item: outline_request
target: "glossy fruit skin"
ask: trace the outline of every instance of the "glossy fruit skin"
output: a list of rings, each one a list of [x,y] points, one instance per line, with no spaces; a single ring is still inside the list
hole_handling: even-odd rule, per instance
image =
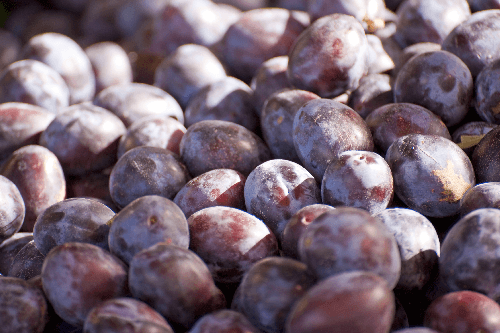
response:
[[[181,326],[185,330],[190,328],[198,318],[205,314],[224,308],[226,304],[224,296],[216,286],[205,263],[193,251],[164,243],[159,243],[136,254],[130,263],[129,276],[130,291],[134,297],[145,302],[166,318],[169,323]]]
[[[500,118],[496,112],[498,104],[500,103],[500,99],[498,98],[499,88],[497,82],[500,77],[500,60],[496,60],[484,67],[478,75],[475,81],[476,101],[475,106],[477,112],[481,118],[483,120],[489,123],[500,124]]]
[[[191,178],[186,167],[181,161],[178,155],[166,149],[146,146],[140,146],[130,150],[122,156],[114,166],[110,174],[109,187],[111,196],[115,204],[120,207],[124,207],[139,197],[147,195],[159,195],[169,199],[173,199],[177,193]]]
[[[0,175],[0,243],[7,239],[19,231],[24,221],[26,210],[25,204],[23,198],[16,185],[6,177]]]
[[[276,235],[280,235],[289,219],[301,208],[313,204],[317,204],[321,202],[320,189],[314,178],[307,170],[297,163],[286,160],[274,159],[263,163],[256,167],[249,175],[246,181],[244,190],[245,202],[247,212],[262,220],[271,230]]]
[[[57,157],[67,175],[82,175],[94,171],[99,171],[111,166],[116,162],[116,153],[120,137],[126,132],[126,128],[119,118],[107,110],[96,105],[82,103],[71,106],[62,110],[49,125],[41,135],[39,143],[54,153]]]
[[[194,213],[205,208],[215,206],[226,206],[245,210],[244,188],[246,177],[239,172],[231,169],[214,169],[198,176],[192,179],[181,188],[173,200],[188,218]]]
[[[372,273],[363,271],[354,271],[335,275],[317,283],[297,302],[287,319],[285,331],[289,333],[300,333],[304,332],[315,333],[325,332],[380,333],[389,332],[395,311],[395,300],[394,295],[384,279]]]
[[[343,152],[349,150],[355,150],[372,151],[374,146],[372,136],[368,127],[361,117],[353,110],[347,106],[335,101],[327,99],[316,99],[308,102],[301,107],[295,115],[293,126],[293,139],[297,154],[303,165],[315,178],[319,183],[329,163]]]
[[[93,103],[112,112],[123,121],[124,125],[128,127],[135,121],[147,116],[154,115],[161,115],[167,117],[172,117],[183,124],[184,122],[184,115],[179,103],[169,94],[160,88],[147,84],[133,82],[110,86],[102,91],[94,98]]]
[[[1,243],[0,244],[0,274],[7,276],[11,265],[12,265],[13,260],[19,251],[28,243],[33,240],[33,234],[30,232],[17,232],[12,236]]]
[[[190,249],[200,256],[208,267],[215,281],[221,283],[238,283],[242,277],[252,266],[256,262],[265,257],[278,254],[278,244],[275,236],[262,221],[246,212],[231,207],[217,206],[203,209],[191,215],[188,219],[190,238]]]
[[[271,151],[273,158],[278,159],[284,159],[300,163],[293,141],[293,123],[295,115],[300,108],[308,101],[320,98],[315,94],[304,90],[294,89],[284,89],[271,94],[267,100],[265,101],[260,114],[260,123],[262,132],[262,136]]]
[[[480,208],[466,215],[456,222],[446,235],[442,244],[439,262],[440,274],[449,287],[451,291],[455,291],[467,289],[483,293],[497,302],[500,298],[500,291],[498,287],[498,265],[500,258],[498,235],[500,231],[500,210],[492,208]]]
[[[497,58],[498,50],[498,46],[495,42],[500,28],[500,10],[497,9],[478,12],[474,13],[465,21],[452,30],[442,43],[442,49],[458,56],[467,66],[471,72],[472,76],[476,77],[485,66],[493,61]]]
[[[335,208],[331,206],[323,204],[312,204],[304,207],[297,211],[288,221],[280,237],[282,252],[283,256],[290,257],[294,259],[299,259],[298,244],[301,235],[314,220],[316,218],[322,214]]]
[[[126,263],[129,264],[135,254],[157,243],[163,242],[181,247],[187,249],[189,245],[188,225],[185,216],[178,206],[170,200],[160,196],[153,195],[149,195],[138,198],[126,206],[115,215],[110,222],[111,226],[109,232],[109,245],[110,251]]]
[[[438,235],[432,223],[423,215],[415,211],[404,208],[390,208],[372,215],[382,221],[394,235],[399,249],[401,260],[401,274],[396,288],[404,291],[422,290],[426,284],[430,281],[437,268],[440,251],[440,243]]]
[[[451,139],[448,129],[441,119],[429,110],[419,105],[411,103],[390,103],[374,110],[367,116],[365,120],[372,133],[375,145],[385,153],[390,145],[399,138],[405,135],[414,133],[417,134],[426,134],[439,135],[447,139]]]
[[[0,74],[0,103],[13,102],[19,102],[33,104],[44,108],[55,114],[59,113],[59,109],[69,105],[69,90],[63,78],[53,69],[40,61],[28,59],[15,62],[7,66]]]
[[[295,40],[309,24],[309,17],[304,13],[286,10],[279,8],[263,8],[253,10],[243,13],[239,20],[230,26],[227,30],[221,42],[221,51],[223,55],[223,62],[229,69],[229,73],[245,82],[249,82],[256,73],[263,62],[271,58],[288,54]]]
[[[97,333],[102,332],[117,333],[121,332],[134,333],[146,332],[157,333],[173,333],[172,329],[165,319],[157,312],[145,303],[135,299],[122,297],[112,299],[102,303],[91,310],[86,319],[83,328],[85,333]]]
[[[386,226],[363,209],[348,207],[339,207],[334,210],[326,212],[315,219],[306,229],[299,238],[298,248],[301,261],[307,264],[312,273],[320,280],[339,273],[360,270],[369,271],[379,275],[385,279],[389,288],[394,288],[399,280],[401,268],[401,260],[397,243],[394,236]]]
[[[435,51],[419,54],[413,57],[402,67],[397,76],[394,86],[394,102],[399,103],[406,102],[420,105],[428,109],[440,117],[447,126],[453,126],[458,124],[464,118],[468,111],[472,99],[474,88],[473,78],[469,69],[461,59],[452,53],[445,51]]]
[[[291,84],[299,89],[307,90],[317,94],[323,98],[335,97],[348,90],[353,90],[357,88],[359,81],[368,71],[368,64],[369,46],[362,26],[354,17],[343,14],[332,14],[318,19],[305,30],[295,41],[289,54],[288,77]]]
[[[482,138],[490,131],[498,125],[481,121],[472,121],[466,123],[458,128],[453,132],[452,137],[453,141],[459,145],[469,157],[472,157],[473,152],[475,148]]]
[[[336,207],[343,206],[360,208],[365,209],[373,214],[383,211],[391,203],[394,193],[393,179],[391,170],[384,158],[373,152],[350,150],[342,153],[328,165],[323,176],[321,186],[321,191],[322,203]]]
[[[127,281],[127,268],[125,264],[110,253],[95,245],[84,243],[69,242],[55,247],[47,255],[42,268],[42,281],[44,292],[57,314],[67,322],[78,327],[82,327],[86,317],[92,308],[109,299],[124,296],[128,294]]]
[[[37,218],[33,231],[34,240],[37,247],[43,255],[47,255],[53,247],[69,242],[81,242],[90,243],[109,251],[108,242],[108,236],[110,228],[108,222],[115,214],[111,209],[98,201],[84,198],[70,198],[54,204],[43,211]]]
[[[92,100],[95,93],[95,78],[91,63],[83,49],[73,40],[69,37],[65,35],[57,33],[44,33],[32,37],[24,47],[22,51],[22,58],[38,60],[46,64],[57,71],[65,81],[69,89],[70,97],[70,105]]]
[[[500,154],[500,127],[495,127],[486,134],[479,142],[473,152],[471,159],[477,179],[477,183],[492,182],[500,181],[500,177],[498,176],[498,172],[500,165],[497,158]]]
[[[34,241],[30,241],[18,252],[14,258],[10,267],[7,275],[13,277],[20,278],[24,280],[28,280],[36,276],[40,276],[42,271],[43,262],[45,257],[37,248]]]
[[[487,182],[485,183],[477,184],[466,192],[461,201],[460,210],[460,215],[464,216],[473,211],[482,208],[495,208],[500,209],[500,182]]]
[[[189,127],[181,140],[180,147],[181,157],[192,176],[195,177],[205,172],[215,169],[227,168],[236,170],[246,176],[258,165],[270,159],[271,157],[270,151],[261,138],[241,125],[226,121],[218,120],[205,120],[196,123]]]
[[[293,306],[316,282],[315,278],[309,273],[306,265],[290,258],[274,257],[269,257],[256,262],[252,267],[244,276],[238,288],[237,296],[233,301],[231,308],[239,311],[245,315],[256,327],[264,332],[280,332],[284,331],[285,321]]]
[[[36,145],[29,145],[18,149],[11,156],[5,163],[0,171],[1,174],[12,181],[16,186],[21,194],[26,208],[26,212],[21,231],[32,231],[37,217],[40,214],[51,205],[63,200],[66,196],[66,183],[62,167],[57,158],[51,151],[44,147]]]
[[[467,190],[475,185],[475,177],[471,162],[465,153],[453,142],[440,136],[432,135],[410,134],[398,139],[390,146],[386,154],[386,159],[393,173],[395,191],[398,197],[410,208],[428,217],[442,217],[451,216],[457,213],[460,207],[460,201]]]
[[[478,292],[464,290],[449,293],[433,301],[426,311],[424,321],[425,326],[429,327],[443,333],[455,333],[478,332],[491,333],[500,331],[500,324],[499,320],[500,314],[500,306],[492,299]]]
[[[38,288],[32,286],[27,282],[19,278],[0,276],[0,309],[0,319],[2,323],[2,332],[25,332],[42,333],[48,320],[48,306],[42,291]]]
[[[214,332],[227,333],[235,332],[256,333],[260,333],[261,331],[251,324],[245,316],[239,312],[227,309],[223,309],[207,314],[199,319],[198,319],[189,332],[190,333],[210,333]]]

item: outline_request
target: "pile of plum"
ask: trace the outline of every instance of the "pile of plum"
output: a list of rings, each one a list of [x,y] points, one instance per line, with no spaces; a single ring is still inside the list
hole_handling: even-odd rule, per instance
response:
[[[0,332],[5,333],[259,333],[390,333],[500,333],[500,126],[500,0],[4,0],[0,6]]]

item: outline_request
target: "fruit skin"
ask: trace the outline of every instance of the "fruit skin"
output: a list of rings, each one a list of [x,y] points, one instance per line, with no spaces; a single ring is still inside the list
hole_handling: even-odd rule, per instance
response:
[[[487,182],[485,183],[477,184],[466,192],[461,201],[460,210],[460,214],[462,217],[475,210],[482,208],[500,208],[500,182]]]
[[[500,118],[496,110],[500,102],[498,97],[499,91],[498,80],[500,76],[500,60],[495,60],[495,61],[485,66],[478,75],[475,81],[476,101],[475,105],[477,112],[481,118],[483,120],[489,123],[500,124]]]
[[[389,147],[385,157],[393,173],[395,191],[398,197],[410,208],[428,217],[445,217],[457,214],[460,208],[460,201],[467,190],[475,185],[475,177],[471,162],[463,150],[450,140],[434,135],[409,134],[399,138]]]
[[[23,224],[26,212],[25,204],[23,198],[16,185],[6,177],[0,175],[0,243],[9,238],[20,230]]]
[[[323,98],[331,98],[342,94],[347,90],[353,90],[357,88],[359,81],[368,71],[368,62],[369,48],[363,27],[353,16],[342,14],[331,14],[317,20],[295,39],[294,44],[289,54],[289,58],[287,75],[290,82],[296,88],[313,92]]]
[[[477,183],[496,182],[500,181],[499,172],[500,164],[497,157],[500,156],[500,127],[497,126],[489,131],[479,142],[475,148],[471,158],[472,163],[477,179]]]
[[[470,158],[471,158],[474,151],[477,145],[484,136],[490,131],[497,126],[496,124],[484,122],[485,121],[472,121],[466,123],[459,127],[453,132],[452,137],[453,141],[459,145]]]
[[[235,332],[256,333],[260,333],[261,331],[254,327],[244,315],[236,311],[227,309],[223,309],[208,314],[198,319],[189,332],[192,333],[208,333],[217,332],[224,333]]]
[[[335,275],[317,283],[297,302],[287,319],[285,331],[289,333],[312,333],[329,332],[378,333],[389,332],[395,312],[395,300],[394,295],[384,279],[372,273],[364,271],[354,271]]]
[[[30,241],[18,252],[14,258],[10,267],[7,275],[13,277],[20,278],[24,280],[30,280],[30,279],[41,275],[43,263],[45,257],[37,248],[34,241]]]

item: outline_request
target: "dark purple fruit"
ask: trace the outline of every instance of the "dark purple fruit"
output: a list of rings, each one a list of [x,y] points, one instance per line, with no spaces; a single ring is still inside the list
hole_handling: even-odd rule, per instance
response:
[[[15,257],[20,250],[28,243],[33,240],[33,234],[30,232],[18,232],[14,234],[14,235],[0,243],[0,274],[6,276]]]
[[[460,213],[462,217],[469,213],[475,210],[482,208],[495,208],[500,209],[500,182],[487,182],[485,183],[477,184],[466,192],[462,198],[460,208]]]
[[[0,175],[0,243],[9,238],[20,230],[23,224],[26,211],[24,200],[16,185],[6,177]]]
[[[458,128],[453,132],[452,137],[453,141],[459,145],[469,157],[472,157],[473,152],[476,146],[487,133],[497,126],[496,124],[489,123],[481,121],[471,121],[466,123]]]
[[[215,332],[224,333],[228,333],[232,332],[237,333],[260,333],[261,331],[254,327],[244,315],[239,312],[232,310],[224,309],[207,314],[199,319],[193,326],[189,332],[192,333],[211,333]]]
[[[382,106],[393,102],[393,94],[390,82],[390,77],[385,74],[371,74],[360,79],[358,88],[351,93],[348,100],[347,105],[355,111],[364,119],[374,110]]]
[[[7,275],[13,277],[20,278],[24,280],[28,280],[37,276],[41,275],[43,263],[45,259],[45,255],[40,252],[36,246],[34,241],[30,241],[18,252],[14,258],[10,267]]]

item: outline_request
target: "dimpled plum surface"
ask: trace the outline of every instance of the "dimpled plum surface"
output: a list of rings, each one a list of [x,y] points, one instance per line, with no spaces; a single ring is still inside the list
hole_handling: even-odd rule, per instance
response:
[[[0,175],[0,243],[7,239],[20,230],[24,220],[26,209],[23,198],[16,185],[6,177]]]
[[[293,214],[303,207],[321,202],[320,193],[320,189],[313,176],[303,167],[297,163],[286,160],[275,159],[263,163],[256,167],[249,175],[246,181],[244,191],[245,201],[247,212],[262,220],[271,230],[276,235],[281,235],[286,224]]]
[[[441,255],[439,259],[439,266],[440,274],[452,292],[466,289],[481,292],[496,301],[500,300],[500,276],[499,272],[500,262],[500,210],[493,208],[481,208],[470,213],[461,218],[449,231],[444,238],[441,249]]]
[[[260,333],[261,331],[251,324],[245,316],[239,312],[227,309],[216,311],[202,317],[196,322],[189,332],[190,333],[210,333],[214,332],[227,333],[231,332]]]
[[[368,62],[369,46],[361,23],[351,16],[343,14],[332,14],[318,19],[305,30],[295,41],[289,55],[288,69],[287,73],[290,83],[299,89],[307,90],[315,93],[324,98],[339,96],[347,90],[356,89],[360,79],[368,72]]]
[[[83,326],[85,319],[92,308],[109,299],[125,296],[128,292],[127,283],[127,269],[126,265],[110,253],[92,244],[71,242],[56,247],[47,255],[42,268],[42,283],[45,294],[57,314],[68,323],[79,327]]]
[[[246,176],[258,165],[270,159],[271,155],[269,149],[260,137],[242,126],[231,122],[219,120],[205,120],[196,123],[189,127],[181,140],[180,147],[181,156],[191,175],[195,177],[205,172],[215,169],[227,168],[236,170]]]
[[[433,217],[442,217],[451,216],[457,213],[460,207],[460,201],[467,190],[475,185],[475,177],[471,162],[465,153],[453,142],[440,136],[432,135],[410,134],[397,139],[389,148],[385,157],[393,173],[395,192],[399,198],[409,207],[426,216]]]
[[[293,140],[297,154],[304,167],[315,177],[316,181],[320,182],[327,167],[330,162],[343,152],[349,150],[358,150],[369,151],[373,150],[374,145],[371,133],[368,127],[361,117],[353,110],[349,107],[345,105],[335,101],[327,99],[314,99],[303,105],[296,113],[293,124]]]
[[[12,181],[16,186],[21,194],[26,208],[26,212],[21,231],[32,231],[38,215],[51,205],[63,200],[66,196],[66,183],[62,167],[57,158],[51,151],[44,147],[36,145],[30,145],[17,149],[5,163],[0,171],[1,174]]]
[[[110,227],[107,222],[116,214],[112,210],[105,205],[95,200],[84,198],[70,198],[54,204],[42,212],[38,217],[33,230],[34,241],[37,247],[43,255],[47,255],[53,247],[69,242],[84,242],[96,245],[108,251],[108,236]]]
[[[355,271],[335,275],[317,283],[297,302],[287,319],[285,331],[291,333],[349,332],[354,333],[384,333],[390,330],[395,311],[395,297],[385,280],[373,273],[361,271]]]
[[[116,333],[121,332],[138,333],[142,332],[161,333],[173,333],[172,329],[165,319],[157,312],[145,303],[141,301],[131,298],[120,297],[106,301],[92,309],[85,320],[84,329],[84,333],[97,333],[101,332]]]
[[[332,206],[345,206],[361,208],[368,210],[372,215],[385,209],[392,201],[394,189],[392,174],[388,165],[384,158],[374,152],[358,151],[353,150],[341,153],[338,158],[332,161],[327,167],[321,183],[321,194],[323,203]]]
[[[208,269],[206,265],[196,254],[189,250],[164,243],[159,243],[138,253],[130,262],[129,277],[129,284],[132,295],[136,298],[145,302],[166,318],[169,323],[179,325],[184,331],[192,326],[198,318],[208,313],[225,308],[226,304],[224,296],[220,290],[216,287]]]
[[[250,214],[235,208],[219,206],[203,209],[191,215],[188,219],[190,238],[190,248],[204,260],[216,282],[227,283],[238,283],[242,277],[252,266],[256,262],[265,257],[278,254],[278,244],[275,236],[262,221]]]
[[[181,188],[173,200],[181,209],[187,218],[197,211],[208,207],[217,206],[223,206],[232,207],[245,210],[244,191],[244,187],[246,179],[240,172],[230,169],[215,169],[202,174],[192,179]]]
[[[401,260],[401,273],[399,281],[397,285],[397,289],[411,290],[415,289],[420,290],[431,280],[433,272],[437,267],[440,254],[440,243],[437,232],[432,224],[426,217],[419,213],[410,209],[402,208],[390,208],[373,215],[382,221],[394,235],[399,249]]]
[[[111,252],[128,264],[138,252],[160,242],[171,244],[187,249],[189,245],[189,234],[187,221],[183,213],[177,205],[170,200],[160,196],[153,195],[149,195],[138,198],[126,206],[112,218],[109,236],[109,247]]]

